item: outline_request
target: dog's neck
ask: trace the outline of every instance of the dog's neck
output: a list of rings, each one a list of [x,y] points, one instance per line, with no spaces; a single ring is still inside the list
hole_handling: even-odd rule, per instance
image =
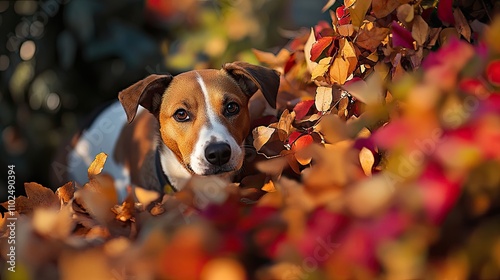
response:
[[[167,177],[170,184],[176,192],[181,190],[186,184],[192,176],[190,172],[180,163],[178,159],[172,151],[162,142],[159,145],[158,149],[160,157],[161,168]]]

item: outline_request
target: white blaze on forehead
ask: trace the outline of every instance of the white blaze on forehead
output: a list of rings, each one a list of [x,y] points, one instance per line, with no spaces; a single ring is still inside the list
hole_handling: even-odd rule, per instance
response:
[[[205,83],[202,77],[196,72],[196,79],[202,91],[206,110],[205,113],[207,117],[207,123],[202,126],[198,135],[198,139],[196,140],[194,149],[190,159],[191,167],[194,172],[198,174],[203,174],[210,168],[211,164],[205,159],[205,148],[211,143],[220,142],[229,144],[231,148],[231,157],[227,165],[237,167],[243,159],[243,150],[230,133],[226,126],[222,123],[214,110],[219,106],[213,106]]]

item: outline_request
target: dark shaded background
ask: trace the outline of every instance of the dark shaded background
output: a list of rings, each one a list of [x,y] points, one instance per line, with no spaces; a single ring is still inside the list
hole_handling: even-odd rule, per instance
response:
[[[43,1],[0,1],[0,137],[1,141],[0,150],[0,201],[6,200],[7,178],[7,165],[15,165],[17,192],[22,195],[24,182],[34,181],[55,189],[60,185],[50,185],[49,180],[50,163],[57,149],[64,148],[64,144],[87,115],[104,102],[115,99],[120,90],[149,74],[167,72],[174,74],[195,68],[219,68],[222,63],[235,60],[256,61],[251,52],[251,48],[269,50],[281,48],[299,27],[313,26],[318,20],[329,17],[327,13],[321,14],[322,1],[294,0],[240,0],[236,1],[222,0],[182,0],[47,0]]]

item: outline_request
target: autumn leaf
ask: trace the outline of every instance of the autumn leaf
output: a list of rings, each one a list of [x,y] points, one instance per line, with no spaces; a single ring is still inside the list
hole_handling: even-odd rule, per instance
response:
[[[430,30],[428,25],[423,19],[420,15],[416,15],[413,22],[413,25],[411,33],[413,38],[417,42],[418,46],[423,46],[425,42],[426,42],[429,35]]]
[[[255,49],[252,49],[252,51],[256,57],[260,62],[265,64],[272,68],[279,68],[283,66],[289,59],[291,54],[290,53],[287,49],[283,48],[276,55],[270,52],[266,52]]]
[[[333,99],[332,88],[326,87],[318,87],[316,91],[315,102],[316,109],[321,112],[324,112],[329,110]]]
[[[456,27],[458,33],[462,35],[469,43],[471,39],[471,34],[472,34],[470,25],[462,12],[460,8],[456,8],[453,13],[454,18],[455,22],[455,29]]]
[[[338,20],[338,24],[341,25],[347,24],[350,23],[351,20],[349,12],[349,9],[345,9],[347,8],[343,5],[341,6],[339,6],[336,10],[336,15]]]
[[[353,3],[355,4],[348,7],[352,23],[354,27],[359,28],[363,22],[366,14],[371,5],[372,1],[373,0],[358,0]]]
[[[316,41],[315,32],[313,28],[311,28],[311,30],[309,34],[309,36],[304,46],[304,50],[305,60],[309,73],[314,73],[315,68],[319,64],[311,60],[311,54],[312,46]],[[313,80],[317,77],[322,76],[326,71],[322,74],[315,76],[313,74],[312,80]]]
[[[299,102],[295,105],[293,111],[295,112],[296,118],[297,120],[301,120],[307,115],[311,108],[314,103],[315,105],[315,100],[307,100]]]
[[[67,204],[74,196],[75,188],[75,183],[73,182],[69,182],[57,189],[55,193],[62,202],[63,204]]]
[[[385,17],[391,13],[398,7],[403,4],[409,3],[411,1],[409,0],[372,0],[372,11],[374,14],[376,18],[381,18]]]
[[[263,126],[259,126],[252,131],[253,137],[253,145],[257,151],[260,151],[264,145],[268,142],[272,135],[275,133],[276,129]]]
[[[452,8],[453,2],[453,0],[440,0],[438,4],[437,11],[438,18],[444,23],[450,24],[451,25],[455,24],[455,21]]]
[[[359,47],[366,49],[372,52],[376,50],[380,46],[382,41],[386,38],[390,31],[388,28],[378,27],[372,22],[368,22],[362,26],[359,31],[357,38],[355,42]]]
[[[313,69],[311,73],[311,80],[315,80],[321,77],[323,77],[328,70],[330,66],[330,63],[332,59],[331,57],[327,57],[322,59],[321,59]]]
[[[315,61],[322,55],[326,48],[328,48],[332,43],[334,38],[329,36],[327,37],[325,37],[321,38],[315,42],[312,46],[310,59],[313,61]]]
[[[27,215],[31,215],[35,209],[42,208],[53,208],[57,209],[61,206],[58,198],[53,191],[37,183],[31,182],[29,183],[24,183],[25,193],[26,191],[26,196],[20,196],[16,197],[15,202],[15,210],[20,214]],[[4,202],[0,204],[0,205],[7,209],[10,209],[8,202]]]
[[[99,174],[102,170],[106,161],[107,157],[107,154],[102,152],[96,155],[94,160],[91,164],[88,169],[88,178],[90,179],[95,176]]]
[[[407,24],[413,21],[414,17],[414,8],[412,5],[408,4],[403,4],[397,8],[397,16],[398,20],[407,26],[409,26]]]
[[[392,33],[392,46],[395,47],[402,47],[406,48],[413,49],[413,40],[412,33],[403,27],[399,25],[396,21],[393,21],[391,25]]]

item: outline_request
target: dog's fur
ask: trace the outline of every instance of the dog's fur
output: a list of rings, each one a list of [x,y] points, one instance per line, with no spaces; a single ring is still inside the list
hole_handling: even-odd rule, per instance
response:
[[[210,69],[185,72],[174,77],[170,75],[151,75],[120,92],[118,96],[120,103],[114,103],[96,117],[90,126],[75,136],[72,142],[72,148],[64,160],[67,164],[68,178],[82,184],[87,180],[86,169],[98,152],[108,153],[108,159],[103,171],[111,174],[115,179],[116,186],[123,195],[126,186],[135,185],[150,189],[161,191],[163,187],[155,169],[159,165],[155,159],[158,155],[161,168],[174,190],[182,189],[188,179],[193,175],[232,177],[242,166],[245,151],[243,145],[250,129],[248,104],[250,97],[259,89],[269,104],[275,107],[280,75],[274,70],[241,62],[226,63],[220,70]],[[179,116],[183,117],[188,116],[188,120],[181,120]],[[235,115],[232,110],[239,108]]]

